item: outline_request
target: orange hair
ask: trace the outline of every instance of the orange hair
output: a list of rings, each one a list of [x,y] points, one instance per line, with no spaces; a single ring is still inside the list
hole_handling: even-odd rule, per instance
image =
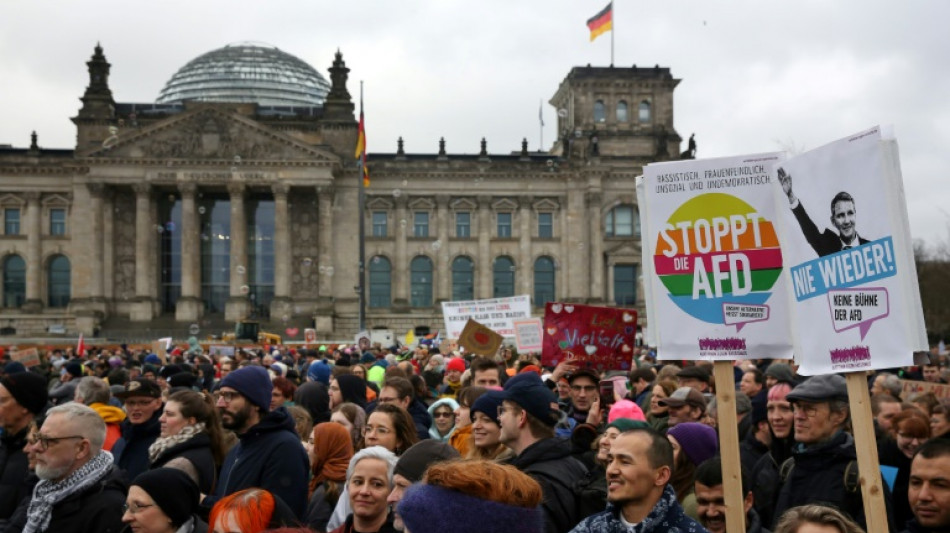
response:
[[[432,464],[427,471],[424,479],[427,484],[454,490],[473,497],[519,507],[534,508],[541,504],[543,497],[541,488],[537,481],[510,465],[504,465],[484,460],[466,460]]]
[[[242,533],[259,533],[267,529],[275,508],[275,500],[271,493],[263,489],[250,488],[228,495],[215,503],[210,513],[208,530],[213,531],[217,523],[224,515],[232,514]]]

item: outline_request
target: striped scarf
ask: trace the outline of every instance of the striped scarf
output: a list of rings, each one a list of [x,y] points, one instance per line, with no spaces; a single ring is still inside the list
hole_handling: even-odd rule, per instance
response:
[[[28,519],[22,533],[40,533],[46,531],[50,523],[53,507],[73,494],[79,493],[94,485],[102,479],[110,472],[113,462],[113,455],[105,450],[101,452],[74,472],[58,483],[51,480],[40,480],[35,487],[27,512]]]

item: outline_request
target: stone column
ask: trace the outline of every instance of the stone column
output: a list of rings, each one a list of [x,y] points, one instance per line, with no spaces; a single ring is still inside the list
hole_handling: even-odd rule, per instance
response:
[[[395,228],[395,256],[392,262],[392,284],[393,310],[398,312],[409,311],[409,281],[407,239],[411,222],[407,217],[407,199],[404,195],[394,199],[396,205],[395,216],[396,223]],[[364,212],[359,215],[364,216]]]
[[[492,286],[493,278],[493,272],[492,268],[493,258],[490,252],[490,240],[494,230],[492,226],[491,207],[491,197],[487,195],[477,196],[478,206],[478,219],[477,223],[478,239],[478,257],[476,261],[476,282],[475,299],[491,298],[493,294]]]
[[[201,230],[196,205],[197,184],[193,182],[179,182],[178,187],[181,194],[181,293],[176,304],[176,321],[196,321],[203,315],[204,307],[201,295],[201,283],[200,260],[201,253],[200,234]]]
[[[151,186],[147,183],[137,183],[132,186],[136,199],[135,214],[135,300],[130,308],[130,319],[134,321],[151,321],[155,315],[154,302],[150,294],[152,280],[151,273],[151,265],[156,261],[153,252],[153,236],[155,232],[155,223],[151,216]]]
[[[335,255],[333,215],[332,210],[335,192],[331,186],[317,186],[319,232],[318,233],[318,267],[324,267],[318,270],[318,282],[319,308],[329,310],[332,305],[334,293],[332,280],[334,275],[333,260]],[[327,271],[327,267],[332,269]]]
[[[532,220],[532,208],[533,198],[530,196],[521,196],[519,199],[519,245],[518,266],[516,270],[516,283],[515,287],[519,287],[517,278],[520,277],[520,290],[516,289],[516,294],[530,294],[533,301],[533,270],[532,237],[533,233]]]
[[[42,231],[40,193],[36,191],[29,191],[24,194],[27,201],[26,226],[27,241],[26,274],[26,299],[22,308],[24,312],[31,313],[41,312],[43,306],[41,291],[41,281],[44,270],[42,263],[41,244]]]
[[[247,226],[244,199],[245,191],[245,184],[237,182],[233,182],[227,185],[230,196],[230,277],[229,284],[230,288],[229,297],[225,309],[225,319],[229,321],[235,321],[247,318],[250,308],[247,292],[243,289],[247,284],[247,251],[248,245]]]
[[[286,183],[274,183],[271,188],[274,196],[275,213],[274,218],[274,298],[271,303],[270,310],[272,319],[279,319],[284,316],[292,316],[291,295],[291,263],[290,226],[288,206],[288,195],[290,188]]]
[[[93,182],[87,184],[90,197],[90,210],[89,214],[91,259],[87,289],[89,297],[92,302],[103,302],[103,272],[104,268],[103,259],[104,248],[103,243],[104,236],[103,211],[104,196],[107,188],[101,183]]]
[[[588,205],[589,234],[590,252],[589,279],[590,285],[588,302],[595,304],[601,304],[605,301],[604,281],[603,234],[603,221],[601,203],[601,192],[590,192],[587,197]]]
[[[451,300],[451,270],[449,248],[450,223],[449,208],[449,195],[436,195],[437,210],[436,217],[438,246],[434,250],[435,259],[434,272],[436,293],[435,294],[435,303]]]

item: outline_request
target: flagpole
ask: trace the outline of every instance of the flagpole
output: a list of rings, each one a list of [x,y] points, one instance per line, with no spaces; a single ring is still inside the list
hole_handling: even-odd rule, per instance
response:
[[[543,100],[539,100],[539,129],[540,133],[539,152],[543,151],[544,147],[543,138],[543,125],[544,127],[543,118]]]
[[[358,319],[359,325],[359,331],[366,331],[365,317],[366,311],[365,286],[365,214],[364,210],[365,196],[365,174],[366,148],[364,140],[363,152],[360,159],[357,163],[359,167],[358,173],[359,191],[358,197],[359,229],[359,247],[358,270],[359,279],[358,286],[358,291],[359,315]],[[361,79],[360,84],[360,115],[363,116],[364,109],[363,98],[363,82]]]
[[[614,36],[616,32],[616,14],[613,9],[613,1],[611,1],[611,49],[611,55],[610,66],[614,66]]]

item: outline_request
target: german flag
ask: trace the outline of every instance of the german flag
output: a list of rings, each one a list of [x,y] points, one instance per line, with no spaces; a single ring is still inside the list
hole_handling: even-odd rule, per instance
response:
[[[590,32],[590,41],[594,41],[597,37],[606,32],[612,30],[612,1],[606,7],[594,16],[587,20],[587,25]]]
[[[364,123],[364,116],[361,109],[358,131],[358,139],[354,157],[359,161],[360,165],[363,182],[363,187],[369,187],[370,184],[368,168],[366,164],[366,139]]]

